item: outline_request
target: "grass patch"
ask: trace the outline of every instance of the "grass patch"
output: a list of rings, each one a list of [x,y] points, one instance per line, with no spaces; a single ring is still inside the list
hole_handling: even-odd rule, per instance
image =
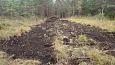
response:
[[[62,36],[60,37],[55,37],[54,44],[55,44],[54,47],[56,51],[56,57],[58,62],[64,62],[67,57],[69,56],[67,54],[68,50],[67,52],[68,47],[63,45],[63,41],[60,40],[62,40]]]
[[[6,53],[1,51],[0,52],[0,65],[8,65],[8,58]]]
[[[27,59],[12,59],[12,57],[7,55],[5,52],[0,51],[0,65],[37,65],[42,63],[38,60],[37,60],[31,59],[33,60],[29,59],[31,60]]]
[[[83,42],[87,42],[88,40],[88,39],[86,35],[79,35],[78,37],[78,41]]]
[[[21,59],[14,59],[16,60],[11,60],[9,63],[9,65],[37,65],[41,64],[41,62],[37,60],[33,60]]]
[[[63,39],[62,41],[63,37],[64,36],[58,36],[60,37],[56,37],[54,43],[55,44],[54,47],[56,51],[57,60],[59,64],[62,63],[68,63],[68,65],[70,65],[69,62],[73,62],[71,63],[74,65],[76,64],[73,64],[80,61],[74,59],[79,58],[90,58],[90,61],[88,62],[80,62],[79,65],[115,65],[115,57],[112,56],[107,54],[103,51],[94,46],[95,47],[86,46],[88,45],[80,46],[75,46],[77,47],[73,46],[75,47],[68,45],[64,45],[63,43]],[[86,39],[86,37],[87,36],[83,35],[84,36],[80,35],[80,41],[83,37],[83,40],[85,43],[84,39]],[[72,61],[73,60],[75,61]]]
[[[109,31],[115,31],[115,20],[111,21],[112,20],[106,20],[104,19],[103,21],[96,18],[90,17],[71,17],[69,18],[65,18],[68,20],[72,22],[74,22],[84,24],[89,24],[93,26],[99,27],[103,29],[107,29]]]
[[[115,57],[105,54],[102,50],[97,49],[93,48],[94,49],[91,49],[87,51],[87,55],[93,60],[93,65],[115,65]]]
[[[2,18],[4,17],[0,17],[0,39],[6,39],[10,37],[10,36],[17,35],[21,35],[21,33],[27,32],[31,30],[31,26],[37,25],[41,23],[42,23],[42,21],[39,17],[35,18],[28,18],[14,19],[4,18],[6,17]]]

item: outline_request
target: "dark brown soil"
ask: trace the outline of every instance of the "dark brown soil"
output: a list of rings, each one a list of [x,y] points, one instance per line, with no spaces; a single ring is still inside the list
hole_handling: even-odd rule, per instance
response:
[[[53,38],[54,34],[46,31],[47,30],[43,29],[46,24],[41,24],[41,26],[37,26],[33,28],[32,29],[30,32],[23,34],[19,37],[15,36],[10,38],[10,40],[2,40],[0,43],[3,43],[1,44],[0,45],[0,49],[6,52],[10,55],[14,54],[16,56],[12,57],[15,59],[16,58],[23,58],[36,59],[40,59],[42,63],[43,62],[45,64],[49,62],[54,63],[56,62],[54,53],[53,52],[53,45],[52,47]]]
[[[55,52],[53,46],[53,40],[54,36],[56,36],[60,34],[61,34],[68,37],[77,36],[83,34],[84,34],[90,38],[91,38],[96,41],[99,42],[100,47],[107,47],[105,48],[106,50],[113,49],[115,48],[115,33],[113,32],[107,32],[107,31],[100,28],[89,25],[82,25],[78,23],[73,23],[66,20],[56,20],[59,19],[54,17],[54,19],[50,18],[50,22],[48,22],[48,20],[40,25],[38,25],[35,27],[33,27],[31,31],[21,35],[21,36],[18,37],[16,36],[11,37],[10,40],[2,40],[0,41],[1,45],[0,43],[0,48],[1,50],[6,52],[10,55],[14,54],[16,56],[12,57],[15,59],[16,58],[20,58],[39,59],[44,63],[40,65],[43,65],[48,63],[48,62],[52,63],[56,63]]]

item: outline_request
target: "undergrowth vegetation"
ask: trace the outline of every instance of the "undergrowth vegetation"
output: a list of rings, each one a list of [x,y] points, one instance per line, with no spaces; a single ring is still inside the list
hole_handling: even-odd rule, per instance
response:
[[[5,37],[5,39],[11,37],[9,36],[17,35],[21,35],[21,33],[28,32],[30,29],[31,31],[31,26],[37,25],[41,23],[43,21],[41,19],[37,17],[35,18],[27,18],[15,19],[11,19],[4,17],[0,17],[0,39],[4,39]]]
[[[107,29],[109,31],[115,31],[115,20],[109,20],[105,19],[101,20],[99,18],[95,17],[72,17],[68,18],[65,18],[68,20],[72,22],[81,23],[82,24],[86,24],[99,27],[103,29]]]

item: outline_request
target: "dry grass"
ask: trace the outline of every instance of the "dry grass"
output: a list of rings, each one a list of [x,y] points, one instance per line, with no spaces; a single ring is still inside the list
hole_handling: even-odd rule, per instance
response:
[[[39,60],[33,60],[35,59],[30,60],[26,59],[14,59],[16,60],[11,59],[11,56],[9,56],[4,52],[0,51],[0,65],[37,65],[41,63]]]
[[[14,36],[15,35],[20,36],[21,34],[22,33],[27,32],[31,30],[31,26],[32,27],[39,24],[43,22],[42,19],[38,17],[34,18],[28,18],[14,19],[13,18],[11,19],[4,17],[0,17],[0,40],[3,39],[9,39],[10,36]],[[39,60],[35,60],[21,59],[16,59],[14,60],[10,58],[12,57],[8,56],[5,52],[0,51],[0,65],[37,65],[41,63]]]
[[[37,65],[42,63],[38,60],[32,60],[20,59],[16,59],[11,61],[10,60],[9,65]]]
[[[69,17],[71,18],[66,18],[67,20],[78,23],[84,24],[88,24],[99,27],[103,29],[106,29],[110,31],[115,31],[115,20],[111,21],[106,19],[102,20],[97,19],[99,18],[91,17]]]
[[[56,37],[54,43],[55,43],[54,47],[57,52],[56,51],[57,56],[56,54],[57,58],[57,60],[59,64],[62,62],[67,62],[70,57],[73,58],[80,58],[84,57],[88,58],[86,57],[90,58],[91,61],[89,63],[85,62],[82,62],[78,65],[115,65],[115,57],[107,54],[103,51],[97,48],[98,47],[94,48],[96,47],[93,48],[89,46],[85,45],[85,46],[74,47],[67,45],[63,45],[63,39],[62,41],[63,37],[64,36],[58,36],[60,37]],[[77,63],[77,60],[76,61]]]
[[[74,47],[74,48],[71,46],[67,45],[63,45],[63,40],[62,42],[63,36],[64,35],[59,35],[59,37],[56,37],[54,43],[55,44],[54,47],[57,52],[56,51],[57,55],[57,61],[61,63],[62,62],[66,62],[70,56],[69,54],[72,54],[71,58],[72,57],[81,57],[85,56],[90,57],[93,64],[91,65],[115,65],[115,57],[105,54],[103,51],[98,49],[89,47],[90,46]],[[31,26],[37,25],[41,23],[42,23],[42,19],[41,21],[40,18],[35,19],[37,18],[24,19],[18,20],[20,19],[15,20],[17,19],[0,18],[0,39],[7,38],[9,38],[9,36],[18,35],[19,35],[24,32],[26,31],[30,31],[31,30]],[[104,29],[108,29],[110,31],[115,31],[115,22],[113,21],[108,21],[110,20],[101,21],[93,18],[79,17],[81,18],[70,17],[72,18],[67,18],[68,20],[79,23],[85,24],[89,24],[100,27]],[[17,59],[13,60],[9,58],[5,52],[0,52],[0,65],[37,65],[41,63],[39,60],[35,60],[21,59]],[[87,41],[87,39],[84,35],[80,35],[82,36],[79,36],[79,40],[82,41]],[[83,62],[81,63],[79,64],[81,65],[87,65],[87,63]]]
[[[27,31],[31,30],[31,26],[37,25],[43,22],[42,21],[41,19],[37,17],[38,18],[27,18],[15,19],[11,19],[3,17],[0,17],[0,39],[4,39],[5,37],[5,39],[10,37],[11,36],[15,35],[19,35],[24,32],[29,32]]]
[[[55,37],[54,44],[55,44],[54,47],[57,52],[56,53],[56,57],[58,62],[59,62],[66,61],[64,60],[68,57],[67,53],[68,47],[63,45],[63,41],[60,40],[62,40],[62,36],[58,37]]]
[[[115,57],[105,54],[102,50],[97,49],[93,48],[94,49],[91,49],[87,51],[87,55],[93,60],[93,64],[96,65],[115,65]]]

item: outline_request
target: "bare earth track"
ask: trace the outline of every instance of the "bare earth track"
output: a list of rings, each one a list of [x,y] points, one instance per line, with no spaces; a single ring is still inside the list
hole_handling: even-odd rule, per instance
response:
[[[15,59],[16,58],[27,58],[31,59],[32,58],[41,60],[42,64],[41,65],[47,64],[48,62],[56,64],[54,63],[56,63],[55,52],[53,46],[54,36],[58,36],[56,35],[61,34],[68,37],[73,36],[77,36],[83,34],[84,34],[90,38],[91,38],[96,41],[99,42],[99,46],[104,48],[104,49],[104,50],[108,50],[112,49],[111,50],[115,48],[115,32],[107,32],[107,31],[100,28],[89,25],[84,25],[77,23],[73,23],[66,20],[58,20],[58,18],[51,18],[49,19],[45,22],[40,25],[38,25],[32,28],[32,30],[30,32],[24,33],[20,36],[19,37],[15,36],[11,37],[10,40],[1,40],[0,43],[1,43],[0,46],[0,50],[4,51],[8,53],[10,55],[14,54],[16,56],[12,57]],[[103,47],[107,47],[105,48]]]

